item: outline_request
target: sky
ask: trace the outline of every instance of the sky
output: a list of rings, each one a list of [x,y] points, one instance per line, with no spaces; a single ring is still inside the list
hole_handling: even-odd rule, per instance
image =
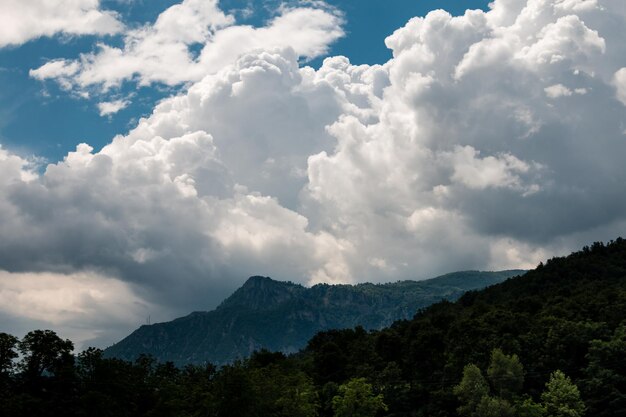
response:
[[[30,329],[49,328],[83,346],[107,347],[143,323],[169,320],[193,311],[213,308],[251,275],[265,275],[306,285],[424,279],[456,270],[530,268],[550,257],[568,253],[594,241],[613,239],[626,233],[626,21],[626,3],[622,0],[428,0],[305,1],[247,0],[0,0],[0,330],[21,336]]]

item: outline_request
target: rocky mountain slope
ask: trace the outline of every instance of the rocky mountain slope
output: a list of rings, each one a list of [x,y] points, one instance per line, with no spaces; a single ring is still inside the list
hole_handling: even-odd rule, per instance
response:
[[[248,356],[254,351],[262,348],[288,353],[295,352],[302,348],[313,335],[322,330],[348,328],[362,326],[367,329],[381,329],[397,320],[411,318],[417,311],[443,299],[456,300],[466,291],[484,288],[525,272],[520,270],[495,272],[464,271],[450,274],[424,281],[404,281],[386,284],[335,285],[320,284],[309,288],[289,282],[279,282],[266,277],[252,277],[212,312],[197,312],[169,322],[142,326],[120,342],[106,349],[105,356],[132,360],[142,353],[150,354],[161,361],[171,361],[178,365],[209,362],[220,365]]]

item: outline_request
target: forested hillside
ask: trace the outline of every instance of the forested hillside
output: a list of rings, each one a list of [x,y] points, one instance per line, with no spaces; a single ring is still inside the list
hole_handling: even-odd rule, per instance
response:
[[[384,331],[368,334],[357,331],[321,333],[309,343],[307,352],[313,359],[318,384],[338,383],[355,376],[366,376],[385,393],[390,415],[456,415],[460,403],[452,388],[460,381],[465,365],[474,364],[484,372],[489,367],[494,349],[501,349],[505,354],[516,355],[523,366],[524,382],[511,405],[528,397],[539,401],[551,374],[560,369],[579,387],[589,416],[611,416],[626,415],[626,255],[626,241],[620,239],[607,245],[597,243],[567,257],[553,259],[522,276],[481,291],[467,293],[456,303],[441,302],[417,314],[413,320],[398,322]]]
[[[103,359],[101,350],[88,350],[74,358],[70,353],[71,343],[46,332],[33,332],[20,342],[4,334],[1,339],[2,392],[0,408],[5,415],[20,416],[203,416],[262,417],[267,416],[302,417],[446,416],[489,417],[493,416],[600,417],[626,416],[626,241],[619,239],[607,245],[597,243],[567,257],[550,260],[533,271],[484,290],[467,293],[456,302],[441,302],[421,311],[412,319],[397,322],[382,331],[367,331],[362,328],[318,333],[301,353],[289,356],[265,351],[257,352],[248,360],[216,369],[213,365],[179,368],[143,357],[133,363],[115,359]],[[15,367],[10,364],[18,347],[24,357]]]

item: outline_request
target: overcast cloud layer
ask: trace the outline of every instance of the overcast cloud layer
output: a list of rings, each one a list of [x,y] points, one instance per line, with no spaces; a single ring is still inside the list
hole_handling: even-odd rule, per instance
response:
[[[48,165],[41,175],[29,161],[0,148],[0,270],[0,300],[10,292],[30,301],[66,289],[76,295],[66,301],[92,328],[80,337],[107,343],[132,328],[135,319],[150,312],[161,319],[212,307],[250,275],[261,274],[303,283],[385,281],[422,278],[462,269],[496,269],[533,266],[547,257],[568,252],[596,240],[608,240],[626,232],[626,42],[626,4],[621,0],[496,0],[489,12],[471,11],[457,18],[439,10],[412,20],[385,40],[394,58],[381,66],[352,66],[346,57],[329,57],[318,71],[299,65],[299,60],[320,55],[342,33],[340,16],[334,11],[313,6],[284,10],[264,28],[240,28],[226,15],[197,9],[201,3],[216,9],[215,3],[187,1],[151,26],[127,32],[124,49],[115,51],[103,45],[98,53],[71,61],[54,61],[32,72],[34,77],[59,79],[70,89],[93,87],[110,88],[129,78],[141,83],[190,84],[180,95],[163,101],[128,134],[118,136],[99,152],[82,143],[60,163]],[[77,330],[76,318],[62,315],[57,301],[31,311],[2,301],[2,314],[21,320],[30,319]],[[144,54],[149,39],[158,41],[180,66],[163,67],[159,57]],[[190,43],[204,43],[198,58],[185,57]],[[111,74],[103,62],[111,62],[120,72]],[[105,115],[124,101],[100,108]],[[127,322],[114,312],[127,311]],[[115,316],[107,324],[97,318]]]

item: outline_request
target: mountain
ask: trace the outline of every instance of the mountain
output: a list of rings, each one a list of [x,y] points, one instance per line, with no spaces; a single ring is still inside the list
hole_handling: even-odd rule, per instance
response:
[[[253,351],[263,348],[286,353],[293,353],[303,348],[311,337],[321,330],[349,328],[361,326],[367,329],[381,329],[397,320],[411,318],[417,311],[443,299],[456,300],[467,291],[484,288],[525,272],[520,269],[496,272],[484,272],[472,271],[458,272],[423,281],[403,281],[385,284],[336,285],[319,284],[309,288],[289,282],[279,282],[267,277],[254,276],[213,311],[199,312],[168,322],[142,326],[123,340],[105,350],[105,356],[131,360],[143,353],[150,354],[160,361],[171,361],[178,365],[209,362],[220,365],[231,362],[236,359],[248,357]]]

